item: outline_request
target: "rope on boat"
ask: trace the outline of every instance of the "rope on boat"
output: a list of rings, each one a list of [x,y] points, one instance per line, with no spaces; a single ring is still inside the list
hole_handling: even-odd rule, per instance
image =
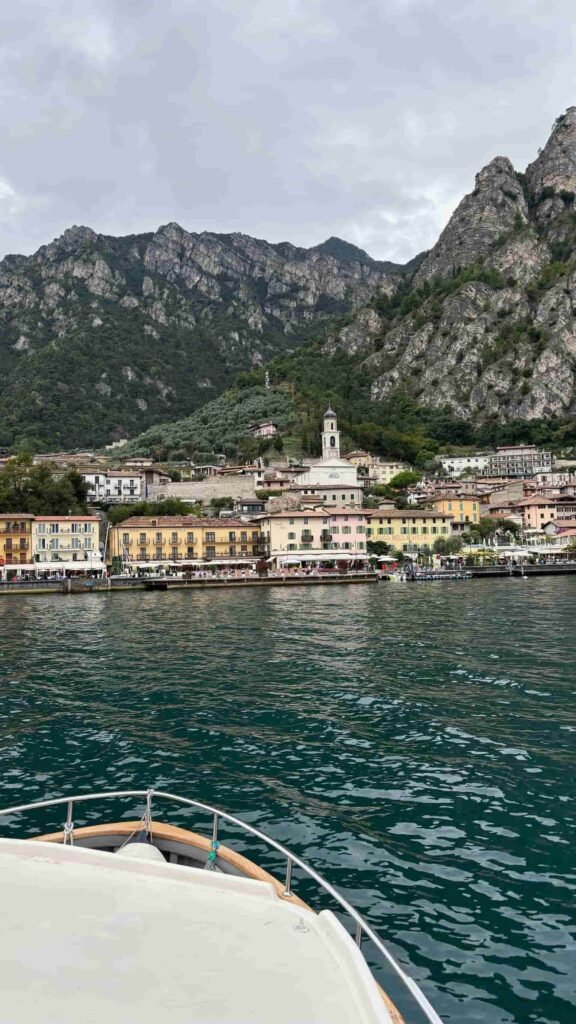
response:
[[[216,870],[216,863],[217,851],[220,845],[219,840],[212,840],[210,846],[210,851],[203,869],[207,870]]]
[[[120,851],[127,845],[132,842],[135,836],[139,836],[143,833],[143,841],[152,842],[152,812],[151,807],[154,790],[149,788],[146,792],[146,807],[143,815],[137,828],[133,830],[119,848]]]

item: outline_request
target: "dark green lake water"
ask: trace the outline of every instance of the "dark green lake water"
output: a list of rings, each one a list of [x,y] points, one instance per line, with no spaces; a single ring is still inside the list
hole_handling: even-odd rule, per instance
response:
[[[532,579],[457,583],[221,592],[4,598],[0,603],[0,804],[5,805],[73,791],[154,786],[221,805],[262,828],[311,861],[362,910],[417,979],[446,1021],[476,1024],[572,1024],[576,1019],[575,636],[576,580]],[[24,819],[14,820],[0,834],[26,834]],[[49,812],[42,826],[60,826],[62,815]],[[182,815],[175,819],[191,827],[201,822]],[[134,808],[122,806],[116,816],[132,817]]]

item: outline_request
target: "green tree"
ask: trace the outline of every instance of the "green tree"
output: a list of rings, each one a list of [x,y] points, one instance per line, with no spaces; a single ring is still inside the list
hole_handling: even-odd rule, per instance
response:
[[[436,554],[444,555],[457,554],[462,550],[462,538],[455,536],[450,537],[439,537],[434,541],[433,550]]]
[[[107,510],[108,519],[113,526],[133,516],[147,516],[202,515],[202,509],[198,504],[191,505],[176,498],[168,498],[161,501],[155,502],[144,501],[123,505],[113,505]]]
[[[391,546],[385,542],[381,541],[367,541],[367,553],[375,555],[384,555],[388,554],[391,550]]]
[[[419,482],[422,478],[421,474],[412,470],[404,470],[392,477],[389,483],[390,488],[398,491],[405,490]]]
[[[233,508],[234,504],[234,498],[230,496],[224,496],[222,497],[215,497],[211,499],[210,504],[212,510],[216,515],[220,510]]]
[[[5,467],[0,473],[0,513],[28,513],[38,515],[66,515],[86,512],[86,485],[75,469],[61,474],[53,464],[43,463],[35,466],[29,454],[21,454],[9,460]]]

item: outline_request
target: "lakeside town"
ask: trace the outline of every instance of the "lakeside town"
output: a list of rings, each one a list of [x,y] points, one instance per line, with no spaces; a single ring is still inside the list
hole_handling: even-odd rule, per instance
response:
[[[223,457],[204,465],[179,464],[159,465],[147,458],[122,458],[115,448],[103,453],[60,453],[34,457],[34,464],[49,464],[55,473],[75,470],[84,483],[88,508],[85,514],[45,515],[17,511],[0,513],[0,581],[74,577],[128,577],[158,575],[243,575],[265,571],[287,573],[373,569],[384,571],[403,562],[439,567],[570,560],[576,550],[576,467],[533,445],[502,446],[494,451],[438,456],[436,472],[421,474],[404,462],[383,459],[360,449],[342,455],[336,411],[328,407],[321,423],[322,458],[299,463],[262,458],[253,464],[230,466]],[[274,438],[276,424],[264,422],[253,427],[256,436]],[[0,458],[0,470],[10,464],[11,456]],[[153,511],[141,515],[142,506]]]

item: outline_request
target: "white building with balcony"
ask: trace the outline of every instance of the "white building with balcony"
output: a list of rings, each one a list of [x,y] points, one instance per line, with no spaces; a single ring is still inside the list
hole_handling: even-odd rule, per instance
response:
[[[80,474],[88,486],[88,502],[93,503],[103,502],[120,503],[126,503],[140,501],[145,497],[142,473],[136,470],[107,470],[102,468],[94,467],[79,470]]]
[[[104,567],[99,538],[100,520],[98,516],[70,515],[72,516],[36,516],[32,523],[32,561],[39,568],[47,564],[56,571],[72,568],[90,571],[102,571]]]

